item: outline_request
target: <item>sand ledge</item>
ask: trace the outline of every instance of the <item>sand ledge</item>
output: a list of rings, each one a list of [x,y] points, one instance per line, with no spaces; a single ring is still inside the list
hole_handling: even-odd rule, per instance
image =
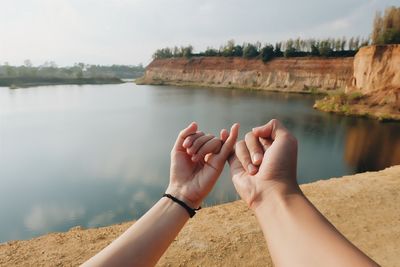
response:
[[[306,195],[335,226],[349,239],[380,264],[384,266],[396,266],[400,261],[398,250],[400,246],[400,182],[400,165],[377,172],[371,172],[316,182],[301,186]],[[189,222],[160,261],[158,266],[272,266],[265,242],[254,216],[242,201],[234,202],[204,209]],[[11,241],[0,245],[0,266],[74,266],[83,262],[109,243],[133,223],[125,223],[94,229],[84,229],[76,227],[65,233],[53,233],[30,240],[22,241]]]

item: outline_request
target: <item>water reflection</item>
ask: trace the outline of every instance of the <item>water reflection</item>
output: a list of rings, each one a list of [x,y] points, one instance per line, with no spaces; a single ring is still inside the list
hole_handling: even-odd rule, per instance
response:
[[[356,172],[361,172],[379,170],[383,169],[387,167],[400,164],[400,130],[397,124],[388,123],[383,127],[371,127],[359,121],[355,121],[354,124],[348,126],[346,133],[345,154],[345,159],[348,164],[354,167]]]
[[[76,219],[82,217],[85,213],[84,207],[69,207],[65,205],[45,204],[43,205],[37,205],[33,206],[30,212],[26,216],[24,220],[24,224],[30,231],[39,232],[45,232],[49,229],[53,229],[60,225],[62,225],[67,221],[76,221]]]

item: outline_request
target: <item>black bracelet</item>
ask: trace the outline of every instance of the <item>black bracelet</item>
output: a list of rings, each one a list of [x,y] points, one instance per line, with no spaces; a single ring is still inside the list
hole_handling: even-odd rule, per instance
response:
[[[194,209],[190,207],[184,202],[180,200],[169,194],[164,193],[163,197],[171,198],[170,199],[177,203],[185,209],[188,213],[191,219],[196,213],[196,211],[200,210],[201,208],[202,207],[196,208]]]

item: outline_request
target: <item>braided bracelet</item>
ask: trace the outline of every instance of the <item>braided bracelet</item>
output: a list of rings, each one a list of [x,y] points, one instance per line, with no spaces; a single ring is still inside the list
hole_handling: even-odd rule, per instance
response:
[[[181,206],[187,211],[191,219],[196,213],[196,211],[200,210],[201,208],[202,207],[196,208],[194,209],[190,207],[184,202],[180,200],[169,194],[166,194],[166,193],[162,196],[169,198]]]

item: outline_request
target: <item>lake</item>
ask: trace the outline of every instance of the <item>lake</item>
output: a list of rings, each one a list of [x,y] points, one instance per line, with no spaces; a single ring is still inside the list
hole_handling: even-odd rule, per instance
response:
[[[379,170],[391,165],[400,164],[400,123],[381,123],[371,119],[354,118],[319,112],[312,108],[316,96],[307,95],[224,89],[182,88],[167,86],[138,86],[132,83],[115,85],[52,86],[18,89],[0,88],[0,242],[15,239],[26,239],[54,231],[65,231],[74,226],[95,227],[136,219],[160,198],[168,183],[169,175],[169,154],[178,132],[192,121],[198,122],[201,130],[215,134],[222,128],[228,128],[235,122],[241,123],[241,137],[253,127],[264,124],[272,118],[279,118],[295,135],[299,141],[298,179],[300,183],[308,183],[312,181],[372,170]],[[206,202],[205,206],[234,200],[238,198],[231,183],[227,167]]]

